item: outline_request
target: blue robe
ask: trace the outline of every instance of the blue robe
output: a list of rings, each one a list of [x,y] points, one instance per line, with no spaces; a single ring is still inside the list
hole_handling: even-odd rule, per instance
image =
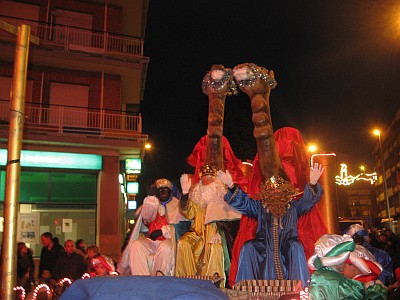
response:
[[[240,253],[237,277],[236,281],[253,279],[260,280],[269,280],[278,279],[274,265],[274,254],[273,231],[274,221],[278,222],[279,250],[279,255],[282,263],[283,279],[292,280],[302,280],[303,287],[308,286],[310,279],[310,273],[308,268],[303,246],[298,239],[298,234],[297,225],[299,216],[306,213],[311,210],[320,199],[323,193],[322,187],[317,183],[317,194],[313,192],[310,186],[306,185],[303,195],[299,200],[291,201],[285,215],[279,218],[275,218],[267,209],[263,207],[261,201],[254,200],[236,186],[238,190],[234,198],[231,189],[225,196],[225,200],[236,209],[251,218],[258,218],[258,226],[255,239],[247,241],[243,246]]]
[[[377,262],[381,264],[382,268],[383,268],[381,273],[378,277],[377,279],[381,281],[381,282],[386,285],[390,285],[389,284],[393,278],[393,264],[392,259],[388,253],[382,249],[376,248],[365,242],[363,245],[375,258]]]

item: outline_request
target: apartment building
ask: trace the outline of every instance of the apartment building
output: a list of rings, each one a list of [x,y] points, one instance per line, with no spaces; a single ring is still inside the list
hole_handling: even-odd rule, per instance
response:
[[[376,196],[378,207],[379,216],[383,219],[383,222],[388,222],[388,217],[387,208],[389,205],[393,229],[398,233],[399,231],[397,218],[399,217],[400,213],[400,107],[395,114],[393,120],[388,120],[389,126],[382,130],[380,137],[381,143],[377,140],[373,150],[373,154],[375,163],[375,169],[378,174],[378,180],[376,186]],[[387,198],[386,198],[384,181],[383,170],[385,170]],[[381,152],[382,150],[383,162],[383,168],[381,161]]]
[[[140,171],[140,162],[144,155],[144,144],[148,137],[142,132],[140,106],[144,89],[148,59],[143,53],[143,43],[147,14],[148,0],[111,0],[101,1],[59,0],[32,0],[16,1],[0,1],[0,20],[17,27],[21,24],[30,25],[31,34],[39,38],[39,45],[30,44],[25,103],[25,116],[21,163],[21,183],[19,205],[18,239],[29,243],[36,255],[40,255],[40,234],[50,230],[62,243],[68,239],[83,238],[87,244],[95,243],[100,246],[102,252],[117,260],[126,232],[125,215],[127,196],[121,186],[118,175],[125,172],[125,161],[138,161],[139,167],[134,173]],[[16,37],[2,27],[0,34],[0,215],[3,218],[10,111],[10,91],[12,84]],[[1,225],[0,238],[1,243],[3,231]]]

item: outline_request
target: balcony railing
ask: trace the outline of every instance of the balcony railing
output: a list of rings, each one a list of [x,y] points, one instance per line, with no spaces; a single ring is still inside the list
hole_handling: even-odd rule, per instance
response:
[[[121,113],[88,108],[51,105],[44,106],[32,103],[25,103],[25,118],[24,127],[31,132],[52,132],[60,134],[73,134],[96,135],[100,137],[105,137],[118,139],[137,140],[143,140],[147,139],[147,135],[142,135],[142,119],[140,115],[136,116],[128,115],[123,112]],[[10,103],[7,101],[0,101],[0,124],[8,124],[10,117]]]
[[[89,53],[116,56],[120,55],[126,57],[139,57],[143,56],[143,39],[114,34],[106,32],[101,32],[55,24],[51,25],[45,23],[41,23],[29,20],[24,20],[12,18],[0,15],[0,19],[12,25],[17,26],[23,23],[31,27],[31,33],[40,39],[40,47],[51,48],[59,48],[68,51],[80,51]],[[0,36],[14,38],[12,35],[0,29]]]

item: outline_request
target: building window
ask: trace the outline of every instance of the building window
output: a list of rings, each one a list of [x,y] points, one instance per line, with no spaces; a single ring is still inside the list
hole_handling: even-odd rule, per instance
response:
[[[50,104],[56,106],[66,106],[63,110],[63,118],[64,126],[81,127],[87,127],[88,109],[89,90],[89,86],[84,85],[80,85],[61,83],[52,82],[50,85]],[[50,117],[49,124],[57,124],[60,116],[59,110],[54,110],[50,112]]]
[[[85,31],[92,31],[92,23],[93,15],[90,14],[72,11],[58,9],[51,12],[50,23],[56,28],[55,33],[55,41],[63,43],[65,37],[63,28],[68,27],[72,27],[81,29],[85,29]],[[69,32],[68,36],[68,40],[69,44],[84,46],[91,46],[92,42],[92,35],[87,33],[82,35],[82,32],[79,33],[76,29]],[[61,27],[61,29],[59,30],[56,29]]]
[[[40,9],[39,5],[25,3],[13,1],[0,1],[0,7],[1,15],[23,20],[24,24],[31,25],[24,20],[40,21],[39,20],[39,13]],[[3,20],[8,21],[6,17],[2,17]]]

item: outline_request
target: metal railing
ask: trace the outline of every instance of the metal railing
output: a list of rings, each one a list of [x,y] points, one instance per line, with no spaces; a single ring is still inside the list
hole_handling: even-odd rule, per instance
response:
[[[58,47],[68,51],[79,51],[98,54],[118,55],[129,56],[143,56],[143,39],[115,34],[106,32],[98,32],[80,28],[70,27],[62,25],[41,23],[29,20],[24,20],[12,18],[4,16],[0,16],[0,19],[15,26],[17,26],[23,23],[31,27],[31,33],[39,38],[41,47]],[[0,35],[10,35],[6,32],[0,31]]]
[[[32,103],[25,103],[25,126],[27,130],[36,131],[55,132],[61,134],[71,133],[74,134],[87,134],[127,139],[142,139],[145,135],[141,135],[142,129],[142,119],[140,115],[138,116],[129,115],[123,112],[117,112],[94,109],[79,107],[73,107],[53,105],[44,106]],[[7,101],[0,101],[0,124],[8,124],[10,117],[10,103]]]

